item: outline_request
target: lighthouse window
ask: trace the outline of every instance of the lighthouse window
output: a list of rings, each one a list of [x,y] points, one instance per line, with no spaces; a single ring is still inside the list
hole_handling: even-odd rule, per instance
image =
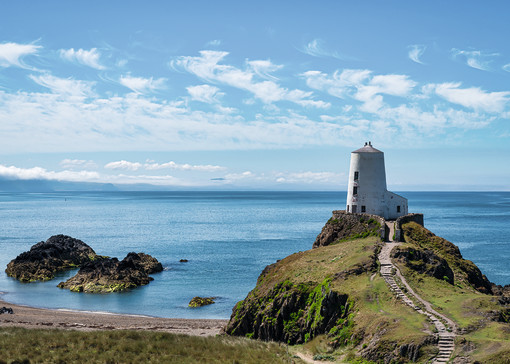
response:
[[[353,195],[357,195],[358,189],[358,187],[353,187]]]
[[[361,207],[361,212],[364,212],[362,213],[366,212],[366,207],[367,206],[363,205]]]
[[[397,206],[397,212],[400,213],[401,211],[401,206]]]
[[[347,212],[349,212],[349,210],[350,206],[348,204],[347,206]]]
[[[359,172],[357,171],[355,171],[354,174],[354,180],[358,180],[359,176]]]

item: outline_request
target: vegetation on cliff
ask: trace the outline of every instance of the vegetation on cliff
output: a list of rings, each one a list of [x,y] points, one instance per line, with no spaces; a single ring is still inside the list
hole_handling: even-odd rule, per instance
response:
[[[234,307],[230,321],[226,329],[227,334],[303,345],[315,354],[344,362],[358,362],[365,361],[380,363],[428,362],[438,353],[435,328],[425,317],[398,300],[378,273],[377,254],[382,243],[379,237],[380,222],[366,216],[352,214],[345,220],[338,214],[329,220],[314,244],[315,249],[291,255],[265,268],[252,292]],[[491,362],[498,352],[502,359],[510,357],[510,327],[507,322],[510,317],[509,298],[493,295],[506,289],[492,285],[473,263],[463,259],[457,247],[415,223],[409,223],[402,226],[406,242],[392,251],[394,260],[408,281],[421,296],[433,304],[436,310],[453,319],[461,330],[454,355],[458,363],[480,362]]]
[[[23,282],[31,282],[39,280],[48,280],[53,279],[56,272],[72,269],[99,258],[92,248],[80,240],[64,235],[55,235],[46,240],[33,245],[29,251],[21,253],[7,265],[6,274]]]

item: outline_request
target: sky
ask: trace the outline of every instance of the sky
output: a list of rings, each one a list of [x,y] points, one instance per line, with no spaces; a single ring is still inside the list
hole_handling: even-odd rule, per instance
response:
[[[346,190],[350,153],[368,141],[385,153],[388,188],[395,190],[510,190],[510,50],[508,18],[510,3],[503,1],[221,1],[20,1],[2,1],[0,16],[0,178],[12,180],[42,179],[52,181],[95,182],[125,185],[146,183],[165,188],[256,190]]]

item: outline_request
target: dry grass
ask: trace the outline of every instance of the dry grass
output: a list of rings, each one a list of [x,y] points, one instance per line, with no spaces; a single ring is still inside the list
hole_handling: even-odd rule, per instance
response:
[[[11,363],[15,361],[29,363],[146,363],[266,363],[290,363],[290,358],[286,347],[275,343],[266,343],[242,338],[222,337],[199,337],[144,331],[99,331],[87,332],[56,330],[39,330],[15,328],[1,328],[0,333],[0,363]],[[294,363],[301,363],[293,358]]]

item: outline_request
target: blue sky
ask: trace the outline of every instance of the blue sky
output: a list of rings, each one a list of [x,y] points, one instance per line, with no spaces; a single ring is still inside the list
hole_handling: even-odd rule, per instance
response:
[[[260,1],[256,2],[204,1],[171,2],[99,1],[75,2],[61,1],[4,1],[0,18],[0,178],[101,182],[122,184],[143,183],[182,188],[345,190],[351,152],[368,140],[385,152],[388,186],[395,190],[510,190],[510,51],[508,19],[509,5],[503,1],[482,2],[468,1],[316,1]]]

